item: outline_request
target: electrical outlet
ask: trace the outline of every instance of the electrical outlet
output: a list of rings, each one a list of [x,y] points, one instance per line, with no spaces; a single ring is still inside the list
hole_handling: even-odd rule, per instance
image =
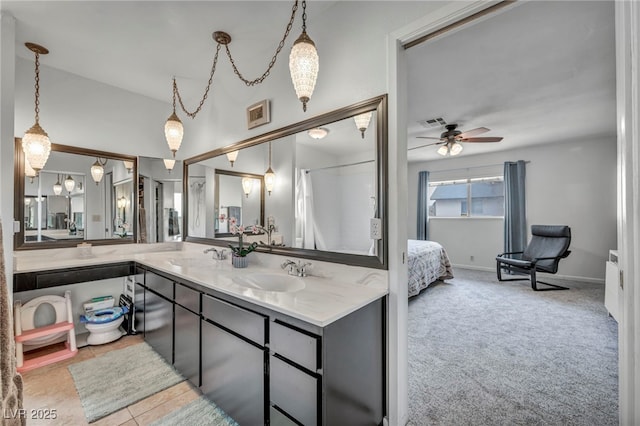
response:
[[[378,240],[382,238],[382,226],[381,219],[379,218],[371,218],[370,221],[370,238]]]

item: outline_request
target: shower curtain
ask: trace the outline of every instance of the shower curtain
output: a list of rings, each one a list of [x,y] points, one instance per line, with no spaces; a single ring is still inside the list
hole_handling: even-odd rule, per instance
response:
[[[324,239],[316,225],[314,219],[314,212],[313,191],[311,177],[307,169],[298,169],[298,173],[295,192],[296,208],[296,220],[298,229],[297,236],[302,239],[301,248],[309,249],[326,250]]]
[[[19,414],[21,409],[23,409],[23,385],[22,376],[17,373],[16,366],[15,348],[12,310],[9,301],[9,297],[5,272],[4,253],[2,239],[2,223],[0,220],[0,345],[1,349],[0,354],[0,382],[3,420],[2,425],[26,425],[26,416],[22,417]]]

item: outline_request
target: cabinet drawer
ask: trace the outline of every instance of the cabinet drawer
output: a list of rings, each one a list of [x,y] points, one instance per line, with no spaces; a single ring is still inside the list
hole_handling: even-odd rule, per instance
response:
[[[145,284],[148,289],[150,289],[172,301],[174,300],[173,281],[164,277],[158,275],[154,273],[147,271],[145,275]]]
[[[272,321],[270,324],[270,347],[271,351],[280,355],[314,372],[321,368],[320,351],[320,338],[294,329],[282,323]]]
[[[202,300],[202,313],[204,317],[256,343],[262,346],[265,344],[265,334],[267,317],[261,315],[236,306],[212,297],[208,295],[203,295]]]
[[[200,314],[200,292],[197,291],[176,282],[175,287],[175,302],[184,307],[197,314]]]
[[[318,424],[319,397],[319,379],[289,364],[275,356],[270,356],[270,402],[305,426],[309,426]]]

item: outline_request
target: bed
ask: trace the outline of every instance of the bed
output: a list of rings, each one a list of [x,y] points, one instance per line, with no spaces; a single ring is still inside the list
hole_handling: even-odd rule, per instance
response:
[[[415,240],[408,240],[408,297],[417,295],[421,290],[426,288],[435,281],[453,278],[452,268],[447,254],[443,246],[438,243],[433,241]]]

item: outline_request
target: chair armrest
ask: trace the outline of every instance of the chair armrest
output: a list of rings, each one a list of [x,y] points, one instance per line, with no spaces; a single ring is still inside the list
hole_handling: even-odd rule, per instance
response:
[[[519,254],[525,253],[522,251],[518,251],[514,252],[507,252],[499,254],[498,257],[502,257],[506,255],[510,255]]]
[[[555,256],[553,257],[545,257],[535,258],[531,260],[532,265],[536,266],[537,262],[544,260],[559,260],[567,256]]]

